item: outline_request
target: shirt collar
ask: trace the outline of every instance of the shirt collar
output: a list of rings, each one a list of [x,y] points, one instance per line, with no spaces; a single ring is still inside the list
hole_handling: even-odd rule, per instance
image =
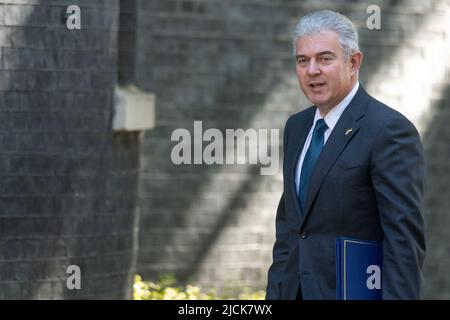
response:
[[[356,83],[353,88],[346,97],[328,112],[324,118],[321,116],[318,107],[316,110],[314,121],[314,127],[317,120],[323,118],[328,127],[331,131],[333,130],[340,117],[355,95],[359,87],[359,82],[356,82]]]

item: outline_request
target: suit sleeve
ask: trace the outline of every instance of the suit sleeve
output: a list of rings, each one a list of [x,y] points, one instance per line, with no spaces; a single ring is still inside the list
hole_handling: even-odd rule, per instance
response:
[[[425,227],[422,212],[422,205],[425,174],[425,168],[422,145],[416,129],[406,118],[396,118],[385,125],[378,135],[373,149],[371,173],[372,181],[375,191],[383,237],[382,299],[420,299],[423,279],[422,268],[425,256]]]
[[[273,250],[273,261],[268,272],[268,283],[266,293],[266,300],[274,300],[281,299],[281,283],[284,276],[284,272],[289,251],[288,242],[288,233],[285,210],[284,197],[284,192],[283,192],[277,208],[275,223],[276,233],[276,238]],[[287,132],[288,124],[287,123],[284,131],[283,146],[284,153],[286,153],[287,143]],[[283,160],[283,173],[284,171],[285,160]]]

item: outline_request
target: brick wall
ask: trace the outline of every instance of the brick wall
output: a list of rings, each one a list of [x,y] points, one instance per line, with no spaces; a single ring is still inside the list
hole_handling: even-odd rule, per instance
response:
[[[60,298],[130,298],[132,279],[130,271],[133,255],[133,229],[138,160],[138,138],[136,134],[112,134],[111,126],[113,89],[117,81],[117,39],[119,4],[117,0],[112,1],[2,0],[0,4],[0,150],[0,298],[13,299]],[[71,3],[81,6],[81,31],[68,31],[63,20],[63,14]],[[69,265],[78,265],[81,269],[81,290],[68,290],[66,286],[66,270]]]
[[[165,272],[175,272],[179,280],[190,280],[204,287],[218,287],[249,286],[262,289],[266,282],[266,272],[270,259],[270,251],[273,244],[274,213],[281,190],[281,175],[261,176],[257,165],[191,165],[175,166],[171,161],[171,148],[176,144],[170,141],[172,131],[180,127],[193,132],[193,120],[203,120],[203,129],[218,128],[224,132],[228,128],[281,128],[288,115],[301,97],[296,87],[289,41],[287,36],[288,22],[300,12],[298,8],[281,7],[279,12],[268,2],[234,1],[226,5],[218,1],[183,2],[179,1],[141,1],[138,20],[138,56],[137,83],[146,90],[154,92],[157,97],[157,128],[146,136],[143,148],[140,197],[141,217],[139,271],[149,279]]]

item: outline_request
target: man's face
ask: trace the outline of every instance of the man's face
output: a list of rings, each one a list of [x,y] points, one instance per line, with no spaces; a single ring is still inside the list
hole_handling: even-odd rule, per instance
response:
[[[344,52],[340,45],[338,36],[335,32],[329,31],[319,33],[299,38],[296,42],[296,70],[298,81],[303,92],[309,100],[323,111],[327,112],[341,101],[351,90],[356,81],[357,74],[362,57],[361,53],[354,54],[350,59],[345,59]]]

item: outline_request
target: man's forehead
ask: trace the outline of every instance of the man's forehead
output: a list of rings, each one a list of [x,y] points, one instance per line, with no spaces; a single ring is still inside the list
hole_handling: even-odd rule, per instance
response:
[[[327,51],[335,53],[343,49],[340,47],[338,35],[334,32],[330,31],[325,31],[323,32],[317,33],[310,35],[305,35],[296,40],[296,50],[297,54],[314,55]]]

